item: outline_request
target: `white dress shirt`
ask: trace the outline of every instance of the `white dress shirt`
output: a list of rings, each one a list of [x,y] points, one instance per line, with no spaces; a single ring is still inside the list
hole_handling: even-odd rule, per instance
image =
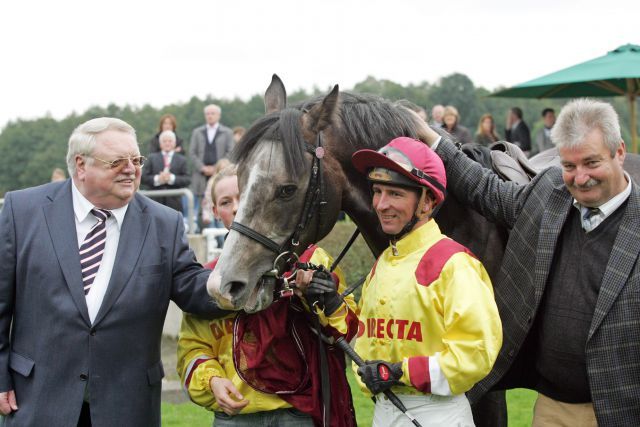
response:
[[[90,320],[93,323],[101,305],[108,286],[115,260],[120,235],[120,231],[128,205],[123,206],[125,207],[111,210],[112,216],[107,219],[106,224],[106,237],[105,248],[98,272],[91,287],[89,293],[85,296]],[[86,236],[94,225],[99,221],[89,212],[96,207],[84,197],[77,188],[72,180],[72,195],[76,229],[77,233],[78,249],[81,246]],[[77,285],[82,287],[82,281]]]
[[[207,124],[206,126],[207,134],[207,140],[209,144],[212,143],[216,135],[219,125],[219,123],[214,124],[216,125],[211,126]]]
[[[167,157],[163,171],[168,172],[170,168],[171,164],[175,151],[166,152],[162,150],[163,160]],[[159,179],[159,174],[155,174],[153,179],[154,179],[153,183],[155,187],[160,186],[165,184],[161,183]],[[174,185],[176,178],[175,174],[171,173],[169,180],[168,185]]]

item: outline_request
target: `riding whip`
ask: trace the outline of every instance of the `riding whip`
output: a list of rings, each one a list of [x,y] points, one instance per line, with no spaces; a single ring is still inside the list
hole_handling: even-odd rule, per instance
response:
[[[383,393],[395,407],[396,406],[404,415],[406,415],[416,427],[422,427],[421,425],[415,418],[407,409],[399,398],[390,390],[385,390]],[[355,362],[357,366],[362,366],[366,364],[362,359],[342,336],[341,336],[336,339],[334,344],[336,345]]]

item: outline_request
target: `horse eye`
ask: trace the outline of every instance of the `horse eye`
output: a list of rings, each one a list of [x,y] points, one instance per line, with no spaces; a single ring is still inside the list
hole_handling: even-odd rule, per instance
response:
[[[295,193],[297,189],[297,185],[283,185],[278,188],[277,193],[277,197],[283,199],[288,199],[292,197]]]

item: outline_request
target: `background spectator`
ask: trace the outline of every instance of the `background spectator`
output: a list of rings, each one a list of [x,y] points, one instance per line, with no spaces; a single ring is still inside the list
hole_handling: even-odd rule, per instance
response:
[[[60,168],[55,168],[52,172],[51,178],[51,182],[62,181],[66,180],[67,178],[64,170]]]
[[[437,104],[432,107],[432,111],[431,113],[432,119],[430,123],[431,126],[438,127],[442,127],[443,125],[444,106]]]
[[[524,151],[526,155],[529,155],[531,148],[530,130],[526,123],[522,120],[523,114],[522,110],[518,107],[513,107],[508,111],[505,132],[505,139],[509,142],[516,144]]]
[[[246,133],[246,129],[241,126],[237,126],[233,128],[233,135],[234,143],[237,144],[244,135]]]
[[[148,188],[153,190],[166,189],[175,189],[184,188],[189,185],[191,180],[189,174],[186,158],[181,155],[176,155],[176,136],[171,130],[165,130],[159,136],[161,152],[151,153],[143,169],[142,176],[142,183]],[[182,208],[181,196],[168,196],[164,197],[153,198],[158,202],[181,212]]]
[[[500,138],[495,131],[495,122],[493,116],[490,114],[485,114],[481,116],[478,125],[477,132],[475,136],[474,141],[479,144],[486,146],[489,146],[494,143],[498,141]]]
[[[458,111],[455,107],[451,106],[444,107],[443,122],[442,128],[444,128],[447,132],[453,136],[455,140],[462,144],[472,143],[473,142],[470,131],[465,127],[459,124],[459,115]]]
[[[542,112],[543,124],[543,128],[538,131],[535,138],[535,142],[531,150],[531,156],[541,152],[554,147],[554,145],[551,140],[551,130],[554,125],[556,120],[555,111],[551,108],[545,108]]]
[[[181,153],[182,151],[183,140],[177,136],[176,130],[177,128],[177,122],[175,117],[171,114],[164,114],[160,119],[158,129],[158,131],[154,137],[149,141],[148,146],[149,146],[148,151],[149,154],[161,151],[159,140],[159,136],[163,131],[170,130],[175,134],[176,138],[176,144],[175,152]]]
[[[233,134],[231,129],[219,123],[221,116],[221,108],[213,103],[204,107],[205,124],[194,129],[191,136],[189,148],[189,152],[192,168],[192,176],[191,189],[194,194],[194,204],[196,219],[198,218],[200,211],[200,206],[205,190],[208,179],[215,174],[215,164],[220,160],[227,157],[234,145]]]

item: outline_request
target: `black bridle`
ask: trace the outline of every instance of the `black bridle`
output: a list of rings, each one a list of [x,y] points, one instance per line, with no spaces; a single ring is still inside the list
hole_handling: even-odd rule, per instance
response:
[[[324,208],[326,204],[322,164],[322,160],[325,154],[322,131],[317,134],[315,148],[305,144],[306,151],[312,154],[311,172],[302,210],[298,223],[291,235],[280,244],[253,229],[235,221],[231,225],[231,229],[259,243],[277,255],[274,264],[274,269],[278,277],[285,272],[297,261],[298,255],[296,251],[299,245],[300,235],[307,227],[315,215],[318,215],[316,230],[316,238],[320,235],[324,218]],[[278,260],[286,258],[281,270],[277,267]]]

